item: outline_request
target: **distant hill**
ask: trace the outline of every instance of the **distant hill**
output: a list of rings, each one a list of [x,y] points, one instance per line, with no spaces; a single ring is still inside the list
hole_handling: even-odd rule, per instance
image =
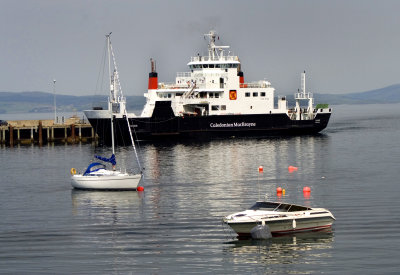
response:
[[[330,94],[314,93],[314,100],[315,104],[322,103],[327,103],[330,105],[353,104],[374,104],[381,103],[379,104],[396,103],[400,103],[400,84],[396,84],[382,88],[369,91],[355,93],[339,94]],[[293,97],[293,94],[289,94],[287,97],[289,105],[294,105],[295,101]]]
[[[0,113],[18,113],[41,112],[54,112],[54,94],[43,92],[33,91],[31,92],[0,92]],[[81,111],[87,109],[91,109],[95,106],[100,106],[106,109],[108,97],[106,96],[75,96],[56,94],[56,102],[57,110],[66,112]],[[143,108],[146,99],[142,96],[127,96],[127,110],[135,110]]]
[[[400,84],[393,85],[378,89],[362,92],[357,93],[339,94],[315,94],[315,102],[328,103],[332,105],[349,104],[368,104],[379,103],[383,104],[388,103],[400,103]]]
[[[0,92],[0,113],[18,113],[41,112],[54,112],[54,95],[50,93],[35,91],[28,91],[26,92]],[[314,93],[315,104],[322,103],[327,103],[331,105],[352,104],[394,103],[400,103],[400,84],[397,84],[379,89],[364,92],[341,94],[328,94]],[[91,109],[96,106],[107,108],[107,96],[75,96],[56,94],[56,100],[57,110],[67,112],[82,111],[86,109]],[[141,110],[146,102],[144,96],[127,96],[127,110]],[[287,95],[289,105],[293,106],[294,102],[293,95]]]

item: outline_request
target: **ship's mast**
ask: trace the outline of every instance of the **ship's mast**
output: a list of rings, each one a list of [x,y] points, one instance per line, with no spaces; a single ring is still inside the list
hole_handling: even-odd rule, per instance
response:
[[[312,93],[306,92],[305,77],[306,72],[304,71],[301,75],[301,91],[299,91],[295,94],[296,104],[296,120],[298,120],[302,119],[302,115],[300,103],[300,100],[308,100],[308,106],[307,111],[308,119],[312,119],[313,107],[313,98]]]
[[[301,75],[301,89],[304,96],[304,98],[306,93],[305,84],[305,70]]]
[[[207,34],[204,34],[204,36],[208,36],[209,40],[208,49],[209,54],[209,58],[212,60],[223,57],[223,50],[226,49],[230,48],[230,46],[217,46],[215,45],[215,41],[217,37],[217,35],[216,31],[212,30]],[[218,55],[218,51],[219,49],[220,53]]]
[[[212,30],[207,34],[204,34],[204,36],[208,36],[209,42],[208,47],[209,57],[215,58],[215,44],[216,32]]]

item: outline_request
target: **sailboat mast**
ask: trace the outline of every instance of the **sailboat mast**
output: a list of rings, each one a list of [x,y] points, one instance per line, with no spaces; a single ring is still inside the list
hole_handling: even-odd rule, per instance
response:
[[[106,34],[107,40],[108,57],[108,61],[109,81],[110,92],[109,101],[109,108],[111,119],[111,129],[112,149],[112,154],[115,154],[114,141],[114,128],[113,121],[112,104],[112,100],[113,94],[112,96],[113,84],[111,78],[111,43],[110,39],[111,31],[107,36]]]

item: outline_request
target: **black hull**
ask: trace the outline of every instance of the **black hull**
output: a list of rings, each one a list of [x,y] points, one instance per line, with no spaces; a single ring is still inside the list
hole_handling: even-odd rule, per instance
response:
[[[237,137],[253,137],[286,136],[305,135],[316,134],[326,128],[330,118],[331,113],[320,113],[312,120],[292,120],[285,114],[232,115],[204,116],[167,117],[135,118],[129,119],[133,135],[136,140],[154,140],[165,141],[190,139],[201,140]],[[103,143],[107,144],[111,143],[110,119],[99,119],[93,118],[88,120]],[[129,130],[127,125],[126,118],[114,118],[115,137],[117,145],[126,145],[130,144]]]

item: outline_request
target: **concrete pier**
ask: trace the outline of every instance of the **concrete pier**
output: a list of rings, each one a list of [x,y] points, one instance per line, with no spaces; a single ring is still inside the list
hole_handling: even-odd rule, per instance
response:
[[[89,142],[96,141],[97,138],[91,125],[82,121],[77,117],[72,117],[65,120],[63,124],[55,124],[53,120],[20,120],[8,121],[8,126],[0,126],[0,144],[5,144],[11,146],[18,144],[37,144],[40,146],[47,143],[66,143]]]

